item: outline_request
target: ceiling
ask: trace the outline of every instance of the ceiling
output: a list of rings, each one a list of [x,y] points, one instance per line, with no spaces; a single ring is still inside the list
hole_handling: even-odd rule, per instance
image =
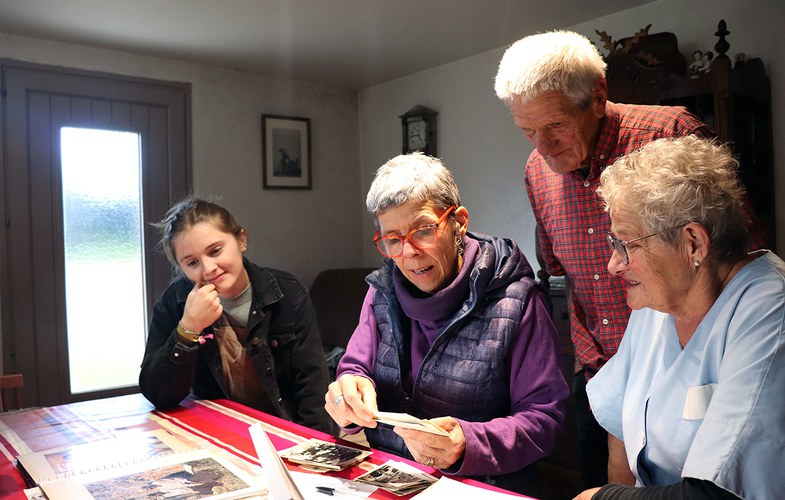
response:
[[[652,0],[471,0],[0,0],[0,32],[165,57],[354,89],[359,89],[408,75],[418,71],[507,45],[527,34],[572,25],[646,3]]]

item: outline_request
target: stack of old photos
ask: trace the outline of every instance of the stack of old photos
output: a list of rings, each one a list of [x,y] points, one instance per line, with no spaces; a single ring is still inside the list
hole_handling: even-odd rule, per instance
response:
[[[378,467],[353,479],[353,481],[378,487],[396,495],[402,496],[416,493],[426,488],[437,481],[435,477],[423,472],[407,463],[390,460]]]
[[[369,451],[315,439],[311,439],[280,452],[280,456],[307,469],[319,472],[338,471],[360,462],[373,453]]]

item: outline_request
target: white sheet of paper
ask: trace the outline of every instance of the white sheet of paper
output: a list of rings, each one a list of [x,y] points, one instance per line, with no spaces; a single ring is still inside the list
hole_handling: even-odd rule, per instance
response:
[[[439,480],[418,494],[414,495],[411,500],[442,500],[446,498],[470,498],[473,500],[500,500],[525,499],[530,497],[513,495],[501,492],[481,488],[470,485],[442,476]]]
[[[258,457],[261,463],[271,497],[275,500],[305,500],[291,476],[266,432],[258,422],[249,427],[249,431]]]
[[[301,492],[303,492],[306,500],[323,500],[332,499],[351,498],[355,499],[369,496],[378,489],[374,486],[351,482],[351,480],[320,474],[307,473],[294,471],[290,471],[291,476],[297,484]],[[333,492],[332,496],[327,495],[316,490],[317,486],[322,487],[332,488]]]

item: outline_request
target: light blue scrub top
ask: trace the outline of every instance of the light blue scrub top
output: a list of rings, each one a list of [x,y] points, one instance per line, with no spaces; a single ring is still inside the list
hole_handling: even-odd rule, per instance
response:
[[[785,263],[773,253],[767,252],[742,268],[724,289],[683,350],[678,341],[672,316],[650,309],[634,310],[618,351],[588,384],[587,390],[592,410],[599,423],[614,436],[624,441],[628,461],[639,486],[675,484],[685,477],[705,479],[746,499],[785,498]]]

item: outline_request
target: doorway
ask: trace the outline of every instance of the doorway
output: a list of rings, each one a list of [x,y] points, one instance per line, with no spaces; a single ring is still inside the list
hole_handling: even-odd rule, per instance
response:
[[[149,223],[160,219],[171,204],[185,195],[190,189],[189,85],[118,76],[6,61],[2,62],[3,124],[2,206],[4,223],[0,269],[3,369],[7,373],[21,373],[25,376],[24,406],[50,405],[137,392],[137,379],[152,305],[170,280],[169,266],[156,248],[156,235]]]

